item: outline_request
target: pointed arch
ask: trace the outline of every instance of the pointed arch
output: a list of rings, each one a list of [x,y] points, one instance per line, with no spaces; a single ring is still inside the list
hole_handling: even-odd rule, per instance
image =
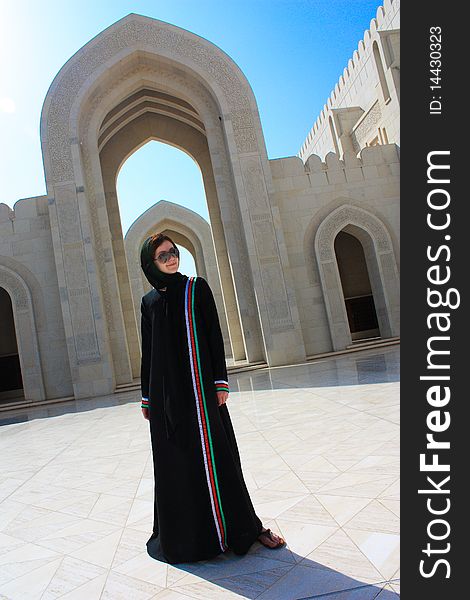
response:
[[[333,346],[335,350],[343,349],[352,343],[334,246],[336,235],[343,230],[358,238],[364,249],[382,337],[391,337],[399,335],[399,275],[391,238],[386,226],[377,216],[362,208],[345,203],[331,212],[320,224],[315,235],[314,247],[328,319]]]
[[[38,333],[35,319],[31,292],[25,280],[16,272],[4,264],[0,264],[0,287],[4,288],[11,298],[19,358],[23,382],[24,396],[26,400],[37,401],[46,399],[44,382],[39,350]]]

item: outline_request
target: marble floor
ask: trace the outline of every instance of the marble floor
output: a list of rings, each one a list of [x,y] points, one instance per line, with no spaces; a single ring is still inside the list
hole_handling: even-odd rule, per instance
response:
[[[242,598],[265,600],[294,600],[320,598],[327,600],[391,600],[399,596],[399,346],[357,352],[298,365],[265,369],[229,375],[230,391],[228,406],[237,437],[246,482],[255,508],[265,527],[281,533],[288,545],[273,551],[256,542],[246,556],[235,556],[230,550],[213,560],[172,566],[149,558],[145,546],[153,523],[153,474],[148,423],[141,415],[139,393],[132,392],[2,415],[0,423],[0,598],[6,600],[199,600]]]

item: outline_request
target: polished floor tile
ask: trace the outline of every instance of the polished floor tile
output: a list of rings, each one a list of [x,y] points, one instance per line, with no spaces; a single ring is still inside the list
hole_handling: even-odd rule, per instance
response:
[[[171,566],[149,558],[145,546],[153,521],[153,471],[148,424],[142,417],[138,392],[128,392],[53,406],[19,410],[2,416],[0,446],[0,597],[5,600],[95,600],[170,600],[251,598],[256,599],[392,600],[399,597],[399,348],[375,349],[300,364],[229,374],[230,392],[228,405],[237,438],[245,478],[255,509],[265,525],[285,537],[287,546],[273,551],[256,542],[244,558],[229,551],[211,561]]]

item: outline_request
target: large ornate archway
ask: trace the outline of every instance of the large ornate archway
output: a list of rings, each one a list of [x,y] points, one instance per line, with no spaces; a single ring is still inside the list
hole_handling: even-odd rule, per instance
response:
[[[343,349],[352,342],[334,247],[334,240],[341,230],[356,236],[363,246],[372,287],[380,330],[382,337],[390,337],[399,335],[399,276],[391,238],[384,224],[375,215],[360,207],[347,204],[338,207],[325,218],[318,228],[315,237],[315,250],[334,351]]]
[[[68,351],[76,397],[111,392],[117,383],[130,382],[138,373],[138,338],[115,195],[113,177],[127,155],[149,139],[161,139],[191,153],[201,166],[222,287],[228,313],[237,317],[247,361],[264,359],[271,365],[281,364],[288,355],[293,363],[304,358],[305,354],[283,235],[272,193],[273,186],[256,103],[248,82],[233,61],[213,44],[177,27],[138,15],[128,15],[88,43],[68,61],[54,79],[45,101],[40,124],[51,224]],[[135,133],[131,147],[117,141],[124,131]]]

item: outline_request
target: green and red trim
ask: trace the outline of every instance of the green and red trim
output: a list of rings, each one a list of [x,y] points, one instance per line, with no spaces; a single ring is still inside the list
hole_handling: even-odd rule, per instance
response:
[[[199,348],[194,307],[195,286],[196,278],[192,277],[187,279],[185,294],[185,315],[188,345],[194,394],[196,406],[204,465],[214,521],[221,549],[225,551],[228,547],[225,517],[223,512],[218,480],[209,418],[203,381]]]
[[[214,382],[216,386],[216,391],[224,391],[229,392],[229,385],[227,381],[223,380],[217,380]]]

